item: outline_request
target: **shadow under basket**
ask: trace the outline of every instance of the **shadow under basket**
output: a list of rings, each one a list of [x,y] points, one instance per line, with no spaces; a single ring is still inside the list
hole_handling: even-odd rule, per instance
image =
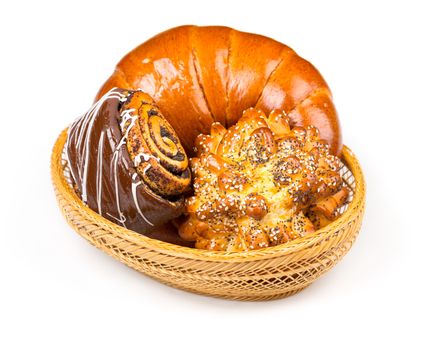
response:
[[[308,286],[319,277],[332,268],[350,249],[359,232],[364,212],[365,198],[365,183],[359,163],[349,148],[344,146],[342,153],[343,168],[341,174],[350,191],[349,203],[340,209],[342,214],[337,220],[312,234],[278,246],[245,252],[214,252],[179,246],[149,238],[111,222],[85,206],[69,184],[67,166],[62,156],[67,134],[65,129],[56,141],[51,158],[51,170],[52,180],[59,207],[70,226],[93,245],[129,266],[168,285],[195,293],[237,300],[267,300],[285,297],[296,293]]]

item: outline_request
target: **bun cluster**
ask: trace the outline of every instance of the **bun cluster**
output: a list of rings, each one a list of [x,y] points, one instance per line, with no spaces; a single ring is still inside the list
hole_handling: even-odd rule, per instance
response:
[[[196,141],[197,157],[190,159],[194,181],[194,196],[187,199],[187,219],[180,226],[179,233],[183,239],[194,241],[197,248],[212,250],[241,251],[263,248],[280,244],[303,236],[320,228],[325,218],[332,219],[337,215],[336,209],[347,199],[348,191],[344,186],[340,175],[341,161],[335,156],[330,154],[328,144],[320,139],[318,129],[312,126],[291,128],[286,113],[279,111],[272,111],[268,117],[260,110],[250,108],[244,112],[237,124],[227,129],[218,123],[213,124],[210,135],[199,135]],[[323,211],[323,203],[328,204]]]

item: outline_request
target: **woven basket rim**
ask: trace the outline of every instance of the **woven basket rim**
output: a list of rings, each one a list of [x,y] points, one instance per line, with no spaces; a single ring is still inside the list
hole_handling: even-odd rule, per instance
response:
[[[230,262],[262,260],[295,253],[318,244],[327,239],[340,227],[356,218],[358,211],[364,202],[365,192],[365,183],[364,176],[359,163],[354,154],[348,147],[344,145],[341,158],[353,175],[355,180],[355,187],[353,197],[346,211],[332,223],[313,233],[290,242],[275,246],[256,250],[240,252],[230,252],[210,251],[180,246],[150,238],[136,232],[120,226],[108,220],[84,205],[79,197],[66,181],[63,173],[62,154],[67,136],[67,127],[59,135],[54,145],[51,156],[51,174],[53,185],[62,194],[69,204],[74,207],[84,216],[95,224],[124,237],[129,241],[139,246],[173,256],[187,258],[196,260]]]

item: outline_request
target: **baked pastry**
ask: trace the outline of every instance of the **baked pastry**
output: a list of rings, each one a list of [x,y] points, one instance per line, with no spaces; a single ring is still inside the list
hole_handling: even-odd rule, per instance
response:
[[[260,110],[250,108],[245,111],[241,119],[227,130],[219,122],[212,125],[210,135],[199,134],[195,144],[197,157],[190,159],[194,181],[194,195],[187,199],[187,219],[179,225],[179,234],[183,239],[194,241],[197,248],[212,250],[241,251],[257,249],[281,244],[313,232],[335,218],[338,214],[337,210],[346,200],[348,192],[339,173],[341,166],[340,160],[329,152],[329,145],[320,138],[319,131],[314,126],[290,128],[289,117],[283,112],[275,110],[267,116]]]
[[[236,123],[245,109],[255,107],[267,114],[274,109],[286,110],[292,126],[306,126],[313,125],[319,130],[322,139],[328,143],[332,154],[338,155],[342,146],[342,138],[338,119],[329,88],[319,72],[307,61],[297,55],[291,48],[267,37],[238,31],[225,27],[210,27],[182,26],[165,31],[148,40],[126,55],[118,64],[113,74],[100,89],[97,99],[114,87],[133,89],[141,89],[152,97],[176,132],[189,156],[193,155],[193,142],[200,133],[209,134],[212,123],[216,121],[227,127]]]
[[[179,244],[185,244],[179,237],[169,222],[183,213],[184,207],[184,196],[190,189],[191,174],[188,165],[188,158],[176,134],[149,96],[143,92],[114,88],[97,101],[87,113],[78,119],[69,127],[66,148],[66,153],[73,182],[76,191],[86,205],[106,218],[120,225],[151,237]]]
[[[319,229],[327,225],[336,219],[340,215],[340,211],[341,207],[345,204],[348,199],[349,195],[349,191],[347,187],[342,187],[340,191],[331,196],[322,199],[310,207],[308,211],[307,216],[312,222],[315,228]]]
[[[254,249],[279,244],[306,234],[333,221],[348,196],[338,172],[340,164],[337,157],[342,145],[340,126],[329,88],[317,70],[290,48],[272,39],[223,27],[181,26],[159,34],[131,51],[119,62],[114,73],[100,89],[95,104],[88,113],[72,124],[69,131],[66,149],[75,189],[88,206],[113,222],[151,237],[183,245],[193,244],[199,248],[234,251]],[[188,157],[194,157],[191,162],[194,175],[194,193],[185,206],[184,197],[191,193]],[[171,222],[187,210],[187,217],[180,220],[179,235]]]

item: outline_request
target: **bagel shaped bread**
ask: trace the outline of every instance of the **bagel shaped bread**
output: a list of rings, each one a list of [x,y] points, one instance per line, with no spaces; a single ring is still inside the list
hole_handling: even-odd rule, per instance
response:
[[[190,26],[181,26],[160,33],[128,53],[118,64],[113,74],[104,84],[97,95],[97,100],[113,87],[132,89],[141,89],[152,97],[176,132],[188,155],[193,155],[193,145],[196,137],[201,133],[208,134],[212,123],[216,120],[226,127],[236,123],[246,109],[254,107],[268,114],[274,109],[285,110],[293,127],[314,125],[319,131],[322,139],[328,143],[333,154],[339,155],[342,147],[341,131],[336,110],[332,101],[332,95],[324,79],[313,65],[299,56],[289,47],[272,39],[259,35],[242,32],[227,27],[213,26],[206,27]]]
[[[190,189],[191,176],[187,156],[174,131],[164,118],[149,96],[143,92],[115,88],[109,91],[96,102],[89,111],[70,125],[65,150],[74,187],[84,203],[93,210],[113,222],[153,238],[181,245],[189,245],[178,236],[170,221],[184,213],[184,196]]]

